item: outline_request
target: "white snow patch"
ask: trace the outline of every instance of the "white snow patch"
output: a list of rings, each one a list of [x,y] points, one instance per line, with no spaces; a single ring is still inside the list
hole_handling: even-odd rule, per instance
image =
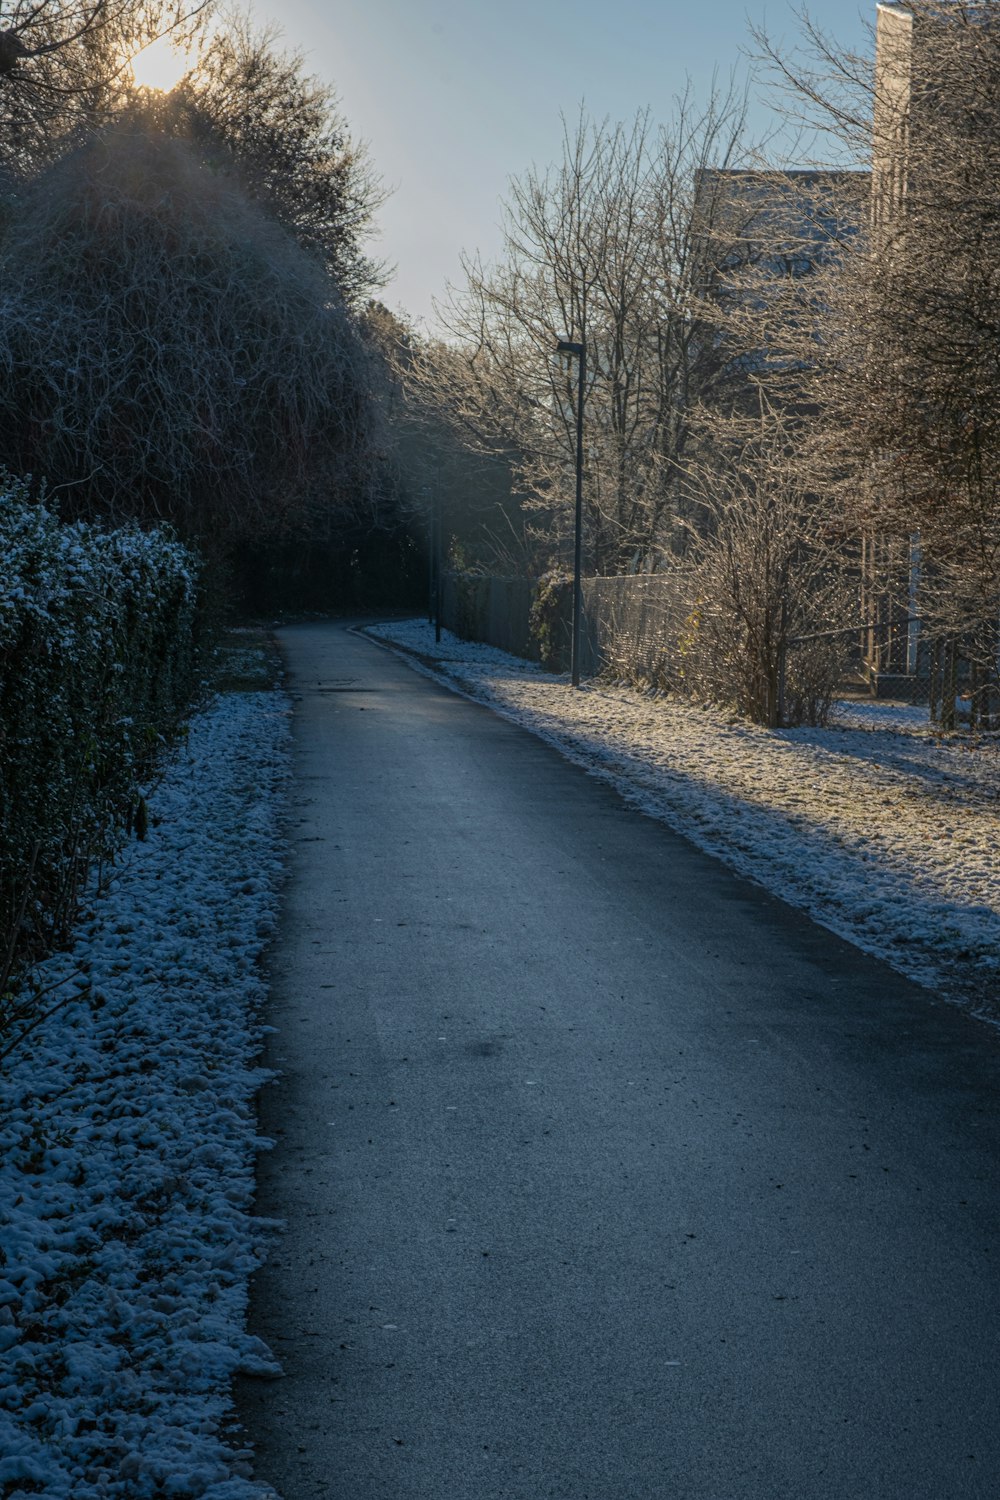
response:
[[[829,728],[768,731],[680,699],[656,697],[594,681],[574,692],[566,679],[483,644],[463,642],[445,630],[436,645],[432,626],[416,620],[373,626],[368,633],[420,656],[433,674],[541,736],[592,773],[612,782],[628,800],[835,931],[910,976],[993,1015],[1000,1003],[1000,887],[996,868],[1000,815],[1000,740],[995,736],[934,734],[924,710],[866,702],[839,703]]]
[[[251,1217],[256,1149],[253,1097],[264,1075],[254,1061],[260,1050],[261,954],[275,923],[282,854],[278,826],[290,744],[287,701],[281,692],[227,694],[193,720],[188,738],[149,799],[149,838],[131,844],[81,924],[71,950],[53,957],[38,971],[49,1015],[3,1062],[0,1095],[0,1492],[9,1500],[42,1493],[50,1500],[141,1500],[155,1496],[250,1500],[274,1493],[251,1480],[251,1457],[225,1441],[233,1373],[278,1374],[271,1352],[245,1332],[248,1277],[262,1256],[265,1225]]]

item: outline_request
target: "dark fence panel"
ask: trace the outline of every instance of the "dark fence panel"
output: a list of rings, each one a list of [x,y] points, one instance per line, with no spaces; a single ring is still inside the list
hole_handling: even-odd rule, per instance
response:
[[[538,644],[531,635],[529,620],[534,586],[530,580],[498,578],[476,575],[447,573],[442,578],[441,620],[444,626],[462,639],[481,641],[520,657],[536,661],[540,658]]]
[[[514,655],[534,660],[538,660],[538,645],[530,633],[529,619],[534,587],[529,579],[489,579],[490,585],[486,600],[488,640],[500,648]]]

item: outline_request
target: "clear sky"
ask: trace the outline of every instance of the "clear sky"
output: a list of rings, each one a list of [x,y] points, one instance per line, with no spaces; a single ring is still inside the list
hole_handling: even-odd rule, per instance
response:
[[[398,268],[383,300],[433,327],[432,299],[460,277],[459,253],[480,250],[487,259],[499,249],[498,206],[508,181],[533,163],[542,168],[560,157],[561,112],[574,119],[583,100],[592,115],[624,121],[648,105],[656,121],[668,120],[672,99],[690,79],[699,99],[709,94],[714,72],[725,83],[733,69],[746,74],[747,17],[766,22],[771,34],[792,41],[797,29],[793,13],[783,1],[729,0],[252,0],[255,19],[280,25],[286,46],[306,52],[310,70],[335,86],[353,135],[367,141],[374,165],[393,195],[379,213],[380,238],[374,250]],[[874,15],[875,0],[817,0],[812,12],[837,39],[858,45],[862,31],[861,15]]]

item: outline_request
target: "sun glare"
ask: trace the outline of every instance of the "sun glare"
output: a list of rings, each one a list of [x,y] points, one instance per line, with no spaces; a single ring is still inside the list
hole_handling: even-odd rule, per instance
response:
[[[139,89],[147,89],[165,93],[170,92],[181,80],[189,68],[189,61],[185,53],[173,45],[169,37],[164,36],[154,41],[134,56],[131,61],[131,66],[135,87]]]

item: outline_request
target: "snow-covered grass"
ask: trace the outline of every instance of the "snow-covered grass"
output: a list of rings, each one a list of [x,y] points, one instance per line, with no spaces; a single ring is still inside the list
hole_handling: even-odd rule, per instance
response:
[[[37,976],[46,1018],[3,1060],[0,1095],[0,1494],[7,1500],[42,1494],[50,1500],[174,1497],[244,1500],[272,1493],[251,1481],[250,1456],[227,1442],[233,1373],[277,1373],[269,1351],[244,1331],[248,1276],[261,1257],[263,1225],[251,1217],[256,1141],[253,1096],[259,1084],[261,956],[274,927],[281,860],[279,821],[289,737],[286,698],[277,690],[224,694],[192,721],[189,736],[149,798],[151,824],[147,839],[130,844],[80,925],[72,949],[47,960]]]
[[[935,735],[920,709],[850,701],[837,706],[830,728],[768,731],[677,699],[652,698],[629,688],[590,683],[575,693],[566,680],[488,646],[460,641],[446,631],[439,646],[425,621],[375,625],[370,633],[416,654],[434,674],[545,738],[591,772],[612,782],[630,801],[861,947],[922,982],[995,1018],[1000,1014],[1000,881],[996,872],[1000,827],[1000,736]]]

